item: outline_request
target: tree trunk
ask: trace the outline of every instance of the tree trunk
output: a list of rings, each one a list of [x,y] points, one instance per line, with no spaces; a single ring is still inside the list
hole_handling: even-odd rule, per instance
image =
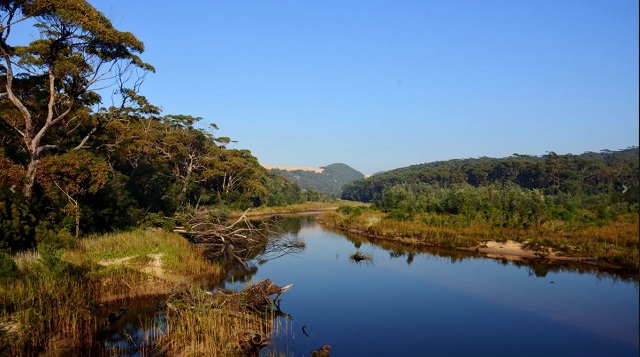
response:
[[[79,239],[79,235],[80,217],[80,212],[79,205],[76,200],[75,215],[75,237],[77,241]]]
[[[33,186],[34,186],[39,162],[39,158],[33,155],[27,167],[25,182],[23,188],[23,194],[27,201],[30,201],[33,193]]]

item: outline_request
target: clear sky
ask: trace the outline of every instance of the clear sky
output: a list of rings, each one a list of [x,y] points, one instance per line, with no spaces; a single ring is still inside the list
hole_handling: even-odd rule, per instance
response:
[[[203,124],[216,123],[221,129],[215,134],[239,141],[231,147],[250,150],[263,164],[318,167],[341,161],[366,174],[437,160],[486,156],[503,157],[516,153],[542,155],[547,151],[578,154],[588,151],[613,150],[638,145],[639,118],[638,47],[638,0],[471,0],[467,1],[389,0],[220,0],[214,1],[88,0],[109,18],[119,30],[130,31],[146,44],[143,59],[157,68],[144,82],[141,93],[168,114],[184,114],[203,117]]]

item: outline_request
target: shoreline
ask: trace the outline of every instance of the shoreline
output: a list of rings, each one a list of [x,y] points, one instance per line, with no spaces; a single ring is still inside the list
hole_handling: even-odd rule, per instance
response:
[[[493,240],[485,241],[475,246],[469,247],[449,247],[432,243],[421,241],[416,238],[404,238],[398,237],[392,238],[373,235],[357,229],[348,229],[330,225],[322,221],[318,221],[318,223],[330,228],[349,233],[358,235],[369,239],[385,241],[410,246],[441,248],[445,248],[474,253],[487,258],[491,259],[516,262],[521,261],[530,261],[537,260],[544,261],[573,262],[587,265],[603,269],[610,269],[618,271],[628,271],[621,266],[599,262],[597,257],[575,256],[563,256],[549,248],[547,252],[543,252],[526,249],[526,243],[522,243],[511,240],[507,240],[503,242]]]

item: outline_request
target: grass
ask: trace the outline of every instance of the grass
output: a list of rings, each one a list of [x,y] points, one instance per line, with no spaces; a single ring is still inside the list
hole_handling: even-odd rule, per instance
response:
[[[12,281],[4,281],[0,287],[0,326],[4,325],[4,331],[0,333],[0,345],[4,345],[9,355],[32,355],[48,350],[62,350],[71,340],[73,344],[91,343],[96,326],[95,314],[97,307],[97,293],[99,289],[99,282],[91,277],[86,266],[75,266],[61,259],[57,252],[44,250],[37,258],[26,261],[21,261],[20,276]]]
[[[319,217],[319,221],[325,225],[363,235],[415,245],[425,245],[454,248],[478,246],[490,240],[512,240],[520,242],[528,241],[530,246],[540,250],[550,248],[567,257],[594,257],[600,265],[619,266],[626,270],[637,270],[639,266],[638,245],[638,234],[639,226],[637,214],[628,214],[602,225],[587,225],[579,226],[567,224],[561,221],[548,221],[538,227],[528,228],[495,227],[485,222],[470,222],[461,218],[457,224],[455,215],[434,220],[431,215],[417,215],[411,219],[401,220],[390,218],[383,212],[371,210],[341,209],[335,211],[325,212]]]
[[[43,247],[38,251],[11,257],[14,263],[2,269],[12,271],[12,277],[0,279],[0,343],[3,353],[10,355],[34,355],[50,351],[75,353],[81,346],[89,346],[94,342],[97,329],[100,304],[115,299],[126,299],[145,294],[165,294],[177,285],[175,281],[168,278],[184,277],[183,282],[188,282],[195,276],[222,274],[222,267],[203,258],[203,251],[176,234],[149,230],[130,232],[91,237],[81,240],[78,248],[64,251]],[[143,269],[156,260],[149,255],[161,256],[163,273],[159,276]],[[104,265],[106,260],[125,259],[119,264]]]
[[[81,249],[68,253],[69,260],[87,259],[96,264],[100,262],[131,257],[133,266],[141,268],[149,262],[147,258],[151,255],[162,254],[163,268],[175,274],[193,276],[201,276],[207,274],[223,274],[220,266],[205,259],[203,248],[193,245],[179,235],[159,230],[152,230],[148,229],[122,233],[117,233],[100,236],[94,236],[81,240]]]

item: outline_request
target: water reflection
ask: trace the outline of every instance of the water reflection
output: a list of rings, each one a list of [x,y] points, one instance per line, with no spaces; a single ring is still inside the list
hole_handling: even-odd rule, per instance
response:
[[[222,287],[240,289],[250,280],[258,281],[268,278],[280,285],[294,283],[294,287],[277,302],[280,317],[276,320],[274,342],[262,355],[307,355],[328,343],[334,355],[424,355],[426,345],[432,355],[468,355],[490,350],[497,355],[638,355],[638,274],[604,270],[582,263],[544,260],[514,261],[488,259],[474,252],[430,247],[419,248],[325,229],[316,224],[313,216],[279,218],[275,227],[273,220],[269,221],[270,237],[246,254],[244,263],[232,259],[225,263],[226,276],[221,280],[202,279],[202,285],[213,289]],[[162,324],[162,314],[157,311],[158,301],[141,302],[142,308],[131,304],[124,315],[103,332],[103,341],[108,348],[127,350],[132,340],[139,345],[147,342],[152,330],[144,325]],[[372,255],[369,263],[355,264],[348,258],[355,250]],[[113,306],[107,312],[119,312],[122,306]],[[154,355],[150,344],[146,351]],[[135,321],[147,321],[137,325]]]
[[[536,259],[508,260],[504,259],[497,259],[495,260],[504,266],[513,265],[519,267],[524,267],[534,276],[544,278],[551,272],[575,272],[581,274],[595,275],[601,278],[611,278],[614,282],[619,281],[633,282],[638,283],[640,275],[638,272],[628,271],[612,268],[600,268],[590,263],[558,260]],[[355,248],[360,249],[364,243],[370,244],[386,251],[389,253],[390,258],[395,259],[406,256],[406,262],[409,266],[414,260],[416,254],[427,254],[440,257],[447,257],[452,264],[469,259],[488,259],[484,255],[471,251],[437,247],[429,247],[408,245],[397,242],[356,235],[352,233],[343,231],[329,229],[325,228],[326,230],[334,232],[343,236],[353,243]]]
[[[638,274],[601,269],[582,263],[544,260],[514,261],[490,259],[474,252],[452,249],[408,246],[321,228],[309,217],[298,220],[286,217],[282,222],[296,229],[292,234],[305,241],[306,249],[300,253],[280,258],[260,266],[256,279],[268,278],[281,283],[293,282],[296,286],[283,299],[282,306],[293,318],[280,323],[286,333],[272,349],[272,353],[290,352],[294,355],[307,355],[324,344],[330,344],[335,355],[425,355],[425,345],[431,355],[472,355],[484,350],[499,355],[638,355]],[[372,265],[355,264],[348,258],[355,250],[372,254]],[[373,345],[364,341],[377,341]]]

